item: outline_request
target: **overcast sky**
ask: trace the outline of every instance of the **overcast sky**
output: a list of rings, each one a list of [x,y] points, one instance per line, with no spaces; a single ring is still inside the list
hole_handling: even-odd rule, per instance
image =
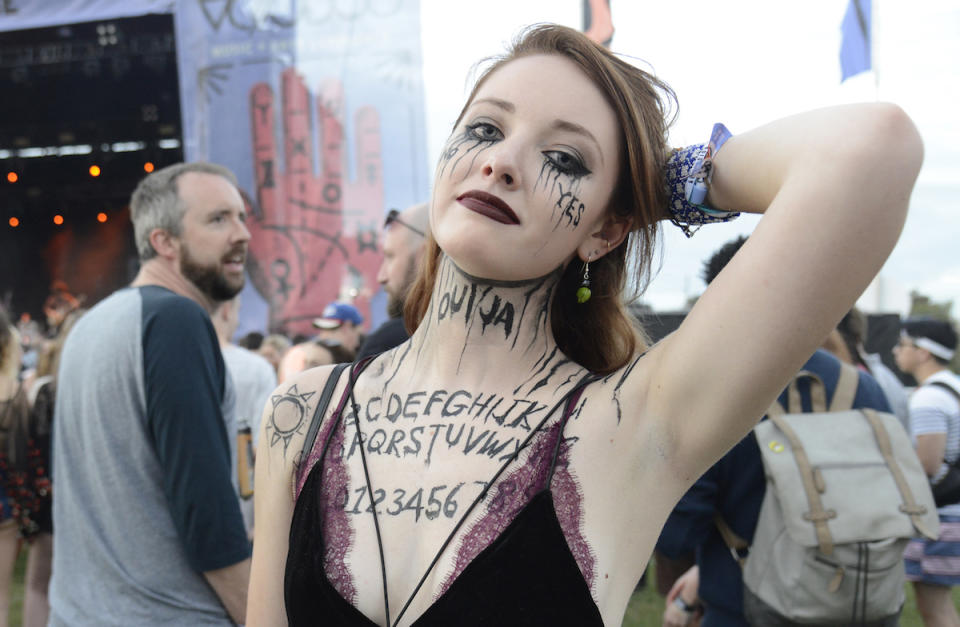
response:
[[[927,0],[915,3],[898,0],[874,0],[875,73],[869,72],[840,83],[840,25],[848,0],[812,0],[790,3],[761,0],[688,0],[682,3],[611,0],[616,32],[611,47],[664,78],[678,94],[680,116],[670,135],[672,146],[706,141],[714,121],[723,121],[735,134],[797,111],[846,102],[886,100],[900,104],[916,122],[924,139],[926,157],[902,237],[876,282],[860,301],[864,310],[905,311],[908,291],[915,289],[938,300],[955,299],[954,316],[960,315],[960,125],[956,109],[960,100],[960,0]],[[475,61],[500,51],[520,28],[534,22],[550,21],[581,27],[581,0],[491,0],[470,4],[445,0],[421,0],[429,159],[434,164],[468,90],[467,76]],[[663,267],[644,298],[658,310],[680,309],[687,297],[701,293],[704,286],[699,277],[702,261],[724,242],[755,227],[756,217],[748,216],[733,223],[704,229],[688,241],[674,226],[665,227]]]

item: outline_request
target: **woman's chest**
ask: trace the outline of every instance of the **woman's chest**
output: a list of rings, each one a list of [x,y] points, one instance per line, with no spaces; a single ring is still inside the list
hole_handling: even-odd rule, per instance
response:
[[[382,604],[382,585],[373,585],[384,577],[393,591],[410,591],[422,579],[421,605],[442,598],[469,566],[495,548],[499,559],[508,561],[524,552],[515,540],[517,526],[555,531],[551,555],[562,556],[576,566],[572,570],[592,598],[605,597],[611,572],[622,571],[623,545],[611,540],[611,531],[624,529],[633,510],[623,504],[631,499],[629,461],[612,456],[602,443],[617,430],[583,428],[587,423],[574,402],[564,406],[555,418],[545,414],[527,430],[522,411],[515,414],[516,425],[493,416],[510,416],[509,407],[484,421],[485,412],[504,403],[495,397],[468,400],[464,395],[454,396],[444,416],[439,394],[430,409],[438,423],[420,424],[411,411],[404,421],[402,408],[406,398],[383,402],[389,413],[377,415],[377,401],[369,398],[370,419],[359,402],[358,420],[346,420],[331,436],[322,469],[323,533],[326,546],[324,568],[343,596],[359,607],[373,609]],[[420,411],[427,412],[431,395],[421,395]],[[548,501],[549,507],[530,506],[537,499]],[[638,546],[636,537],[628,539],[628,547]]]

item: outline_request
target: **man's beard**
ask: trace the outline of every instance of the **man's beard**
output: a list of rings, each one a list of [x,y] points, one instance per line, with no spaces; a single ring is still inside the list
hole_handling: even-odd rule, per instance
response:
[[[412,260],[408,263],[404,279],[404,283],[403,287],[398,294],[388,293],[387,312],[389,317],[394,318],[399,318],[403,316],[406,297],[416,279],[417,273],[417,265]]]
[[[388,295],[387,311],[389,318],[400,318],[403,314],[405,299],[400,297],[396,297],[393,295]]]
[[[232,283],[225,277],[217,263],[205,266],[195,261],[188,251],[188,247],[182,246],[180,257],[180,265],[182,274],[202,292],[216,302],[223,302],[231,299],[243,289],[244,281],[242,275],[238,282]],[[236,254],[232,250],[230,254]]]

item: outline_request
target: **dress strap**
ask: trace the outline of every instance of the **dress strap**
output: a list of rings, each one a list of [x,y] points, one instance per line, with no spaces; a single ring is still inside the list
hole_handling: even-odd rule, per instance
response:
[[[323,390],[308,431],[301,455],[303,461],[297,471],[296,494],[297,498],[309,472],[316,464],[323,464],[333,434],[341,421],[343,411],[355,380],[351,368],[351,378],[339,401],[337,406],[331,416],[332,424],[323,443],[322,451],[313,464],[307,463],[316,443],[316,439],[324,415],[341,374],[347,368],[352,364],[344,363],[337,365],[328,377],[327,382]],[[354,368],[359,365],[361,372],[372,358],[366,358],[360,362],[353,363]]]
[[[560,425],[545,488],[550,488],[560,450],[564,437],[564,433],[567,422],[572,415],[587,385],[599,379],[599,377],[593,376],[585,379],[580,382],[577,387],[567,399],[563,414],[559,423]]]
[[[312,418],[301,452],[301,459],[307,459],[313,448],[322,420],[330,401],[337,383],[343,370],[349,366],[349,364],[343,363],[335,366],[328,376],[327,380]],[[341,407],[343,404],[343,400],[341,400]]]

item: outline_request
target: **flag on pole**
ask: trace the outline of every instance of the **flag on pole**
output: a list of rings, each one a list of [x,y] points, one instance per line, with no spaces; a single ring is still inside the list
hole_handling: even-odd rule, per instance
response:
[[[842,40],[840,54],[840,59],[842,74],[841,82],[852,76],[871,69],[872,65],[871,54],[871,8],[872,0],[849,0],[846,12],[842,24]]]

